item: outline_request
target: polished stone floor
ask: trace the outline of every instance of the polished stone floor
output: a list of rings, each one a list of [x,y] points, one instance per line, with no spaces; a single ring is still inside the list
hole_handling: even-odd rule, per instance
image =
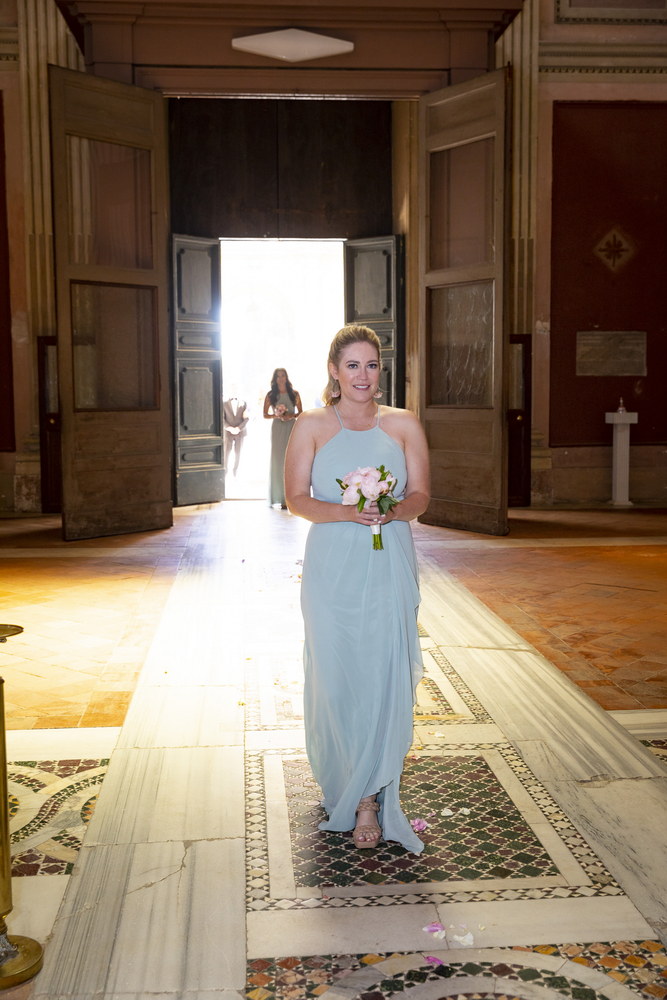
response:
[[[655,510],[512,511],[510,536],[498,538],[414,525],[422,577],[421,637],[427,671],[416,708],[414,745],[405,763],[404,809],[424,829],[425,851],[418,859],[389,844],[374,852],[355,852],[348,836],[319,833],[318,794],[304,756],[301,708],[300,562],[307,525],[260,502],[229,501],[215,506],[177,509],[171,530],[68,544],[60,540],[58,518],[0,519],[1,620],[22,625],[25,631],[0,647],[5,696],[14,908],[8,919],[10,931],[45,943],[45,969],[30,983],[5,991],[11,997],[298,1000],[313,997],[377,1000],[407,994],[416,1000],[497,995],[527,1000],[667,998],[667,516]]]

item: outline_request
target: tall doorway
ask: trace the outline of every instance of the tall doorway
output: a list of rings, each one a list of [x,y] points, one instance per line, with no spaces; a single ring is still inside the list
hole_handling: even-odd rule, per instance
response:
[[[344,240],[221,239],[221,277],[221,345],[224,399],[236,396],[246,402],[248,422],[239,453],[238,469],[234,474],[235,454],[231,453],[225,477],[225,499],[265,499],[268,495],[271,422],[263,418],[263,404],[275,368],[285,368],[306,409],[321,405],[321,393],[326,381],[326,356],[331,340],[344,321]]]

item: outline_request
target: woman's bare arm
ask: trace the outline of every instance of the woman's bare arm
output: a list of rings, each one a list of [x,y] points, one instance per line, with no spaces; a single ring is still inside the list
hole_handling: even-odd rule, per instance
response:
[[[357,508],[344,507],[339,503],[332,503],[318,500],[311,496],[311,479],[312,467],[319,440],[322,436],[325,413],[322,409],[304,412],[295,423],[287,447],[284,470],[286,503],[291,513],[316,523],[353,520],[349,513]]]

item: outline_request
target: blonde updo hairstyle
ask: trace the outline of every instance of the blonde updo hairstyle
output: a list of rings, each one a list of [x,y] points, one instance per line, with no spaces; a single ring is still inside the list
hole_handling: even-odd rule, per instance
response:
[[[339,382],[331,374],[329,366],[339,367],[342,353],[350,345],[361,342],[370,344],[377,351],[378,359],[380,359],[381,343],[375,331],[368,327],[361,325],[346,325],[336,334],[331,344],[328,357],[327,368],[329,375],[327,384],[322,395],[322,399],[325,405],[335,405],[336,400],[340,397],[340,389]]]

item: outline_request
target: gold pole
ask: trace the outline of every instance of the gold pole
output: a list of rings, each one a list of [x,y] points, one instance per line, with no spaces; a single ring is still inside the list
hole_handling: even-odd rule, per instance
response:
[[[0,677],[0,990],[8,989],[32,978],[41,970],[43,962],[43,949],[39,943],[28,937],[9,935],[7,931],[6,918],[13,908],[11,884],[11,866],[5,728],[4,693],[4,679]],[[3,633],[4,629],[12,629],[11,635],[23,630],[16,626],[0,626],[0,641],[6,641],[7,632]]]

